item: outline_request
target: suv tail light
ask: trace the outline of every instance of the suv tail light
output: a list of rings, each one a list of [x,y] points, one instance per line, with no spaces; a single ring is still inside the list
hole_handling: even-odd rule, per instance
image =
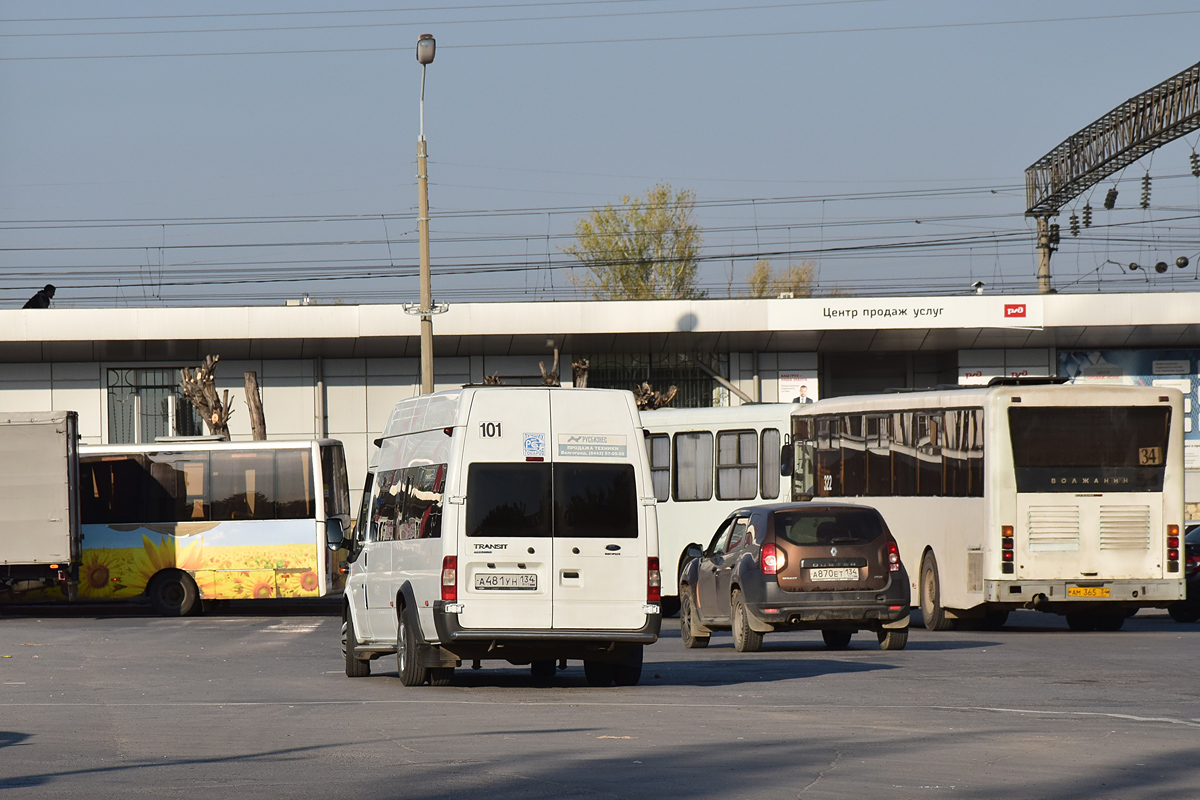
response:
[[[1168,524],[1166,532],[1167,534],[1167,572],[1180,572],[1179,527],[1177,524]]]
[[[897,545],[894,540],[889,540],[887,544],[888,550],[888,564],[889,572],[898,572],[901,566],[901,562]]]
[[[1010,525],[1001,526],[1002,542],[1001,556],[1002,558],[1002,573],[1007,574],[1013,574],[1015,570],[1015,556],[1014,527]]]
[[[1190,577],[1200,570],[1200,554],[1191,554],[1186,556],[1185,574]]]
[[[661,602],[661,576],[659,560],[657,557],[648,557],[647,590],[647,602]]]
[[[778,572],[786,567],[787,559],[785,551],[778,549],[773,542],[769,542],[763,545],[761,553],[761,570],[764,575],[776,575]]]
[[[441,600],[448,602],[457,602],[457,556],[445,556],[442,563],[441,582]]]

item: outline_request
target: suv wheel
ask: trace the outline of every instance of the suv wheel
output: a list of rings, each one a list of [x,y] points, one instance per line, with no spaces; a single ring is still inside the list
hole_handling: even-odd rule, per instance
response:
[[[853,633],[852,631],[836,629],[824,629],[821,631],[823,640],[827,647],[834,649],[843,649],[849,646]]]
[[[405,610],[400,608],[397,635],[397,665],[399,676],[403,684],[410,687],[423,685],[429,677],[429,670],[418,665],[419,649],[419,644],[416,632],[410,622]]]
[[[936,557],[930,551],[922,562],[921,575],[921,594],[920,605],[925,626],[930,631],[941,631],[950,630],[953,626],[953,621],[946,616],[943,608],[940,603],[940,586]]]
[[[739,652],[756,652],[761,649],[763,635],[749,627],[749,614],[746,608],[741,590],[734,590],[731,601],[732,615],[732,628],[735,650]]]
[[[901,650],[906,647],[908,639],[908,628],[901,629],[885,629],[878,632],[878,637],[879,645],[882,650]]]
[[[370,662],[361,660],[354,656],[354,651],[358,644],[351,619],[347,610],[347,615],[342,625],[341,634],[341,641],[342,651],[345,661],[345,675],[350,678],[365,677],[370,675]]]
[[[688,649],[698,649],[707,647],[710,641],[710,636],[695,634],[694,629],[693,605],[690,595],[690,588],[685,584],[680,586],[680,633],[683,646]]]

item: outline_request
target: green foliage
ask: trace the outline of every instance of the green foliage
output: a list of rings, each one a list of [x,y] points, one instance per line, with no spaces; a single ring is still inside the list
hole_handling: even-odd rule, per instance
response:
[[[776,276],[768,259],[762,259],[755,263],[747,279],[749,295],[756,298],[776,297],[784,293],[791,293],[793,297],[811,297],[814,267],[813,262],[807,260],[798,265],[791,265]]]
[[[575,257],[584,269],[583,275],[572,275],[572,281],[598,299],[681,299],[698,298],[704,295],[696,286],[701,230],[692,220],[695,198],[691,191],[674,192],[670,184],[660,184],[647,191],[645,198],[622,197],[619,206],[607,205],[576,221],[576,243],[561,250]]]

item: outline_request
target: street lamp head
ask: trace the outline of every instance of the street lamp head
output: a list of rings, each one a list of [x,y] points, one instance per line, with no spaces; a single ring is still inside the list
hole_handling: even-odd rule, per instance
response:
[[[416,50],[416,57],[418,62],[423,66],[432,63],[434,59],[436,46],[434,37],[430,34],[421,34],[418,40]]]

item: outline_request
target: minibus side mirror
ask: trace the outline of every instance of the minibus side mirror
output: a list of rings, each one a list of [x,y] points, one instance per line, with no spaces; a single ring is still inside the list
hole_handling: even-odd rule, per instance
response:
[[[329,550],[334,551],[343,548],[345,541],[345,530],[343,520],[337,517],[330,518],[325,521],[326,537],[327,546]]]

